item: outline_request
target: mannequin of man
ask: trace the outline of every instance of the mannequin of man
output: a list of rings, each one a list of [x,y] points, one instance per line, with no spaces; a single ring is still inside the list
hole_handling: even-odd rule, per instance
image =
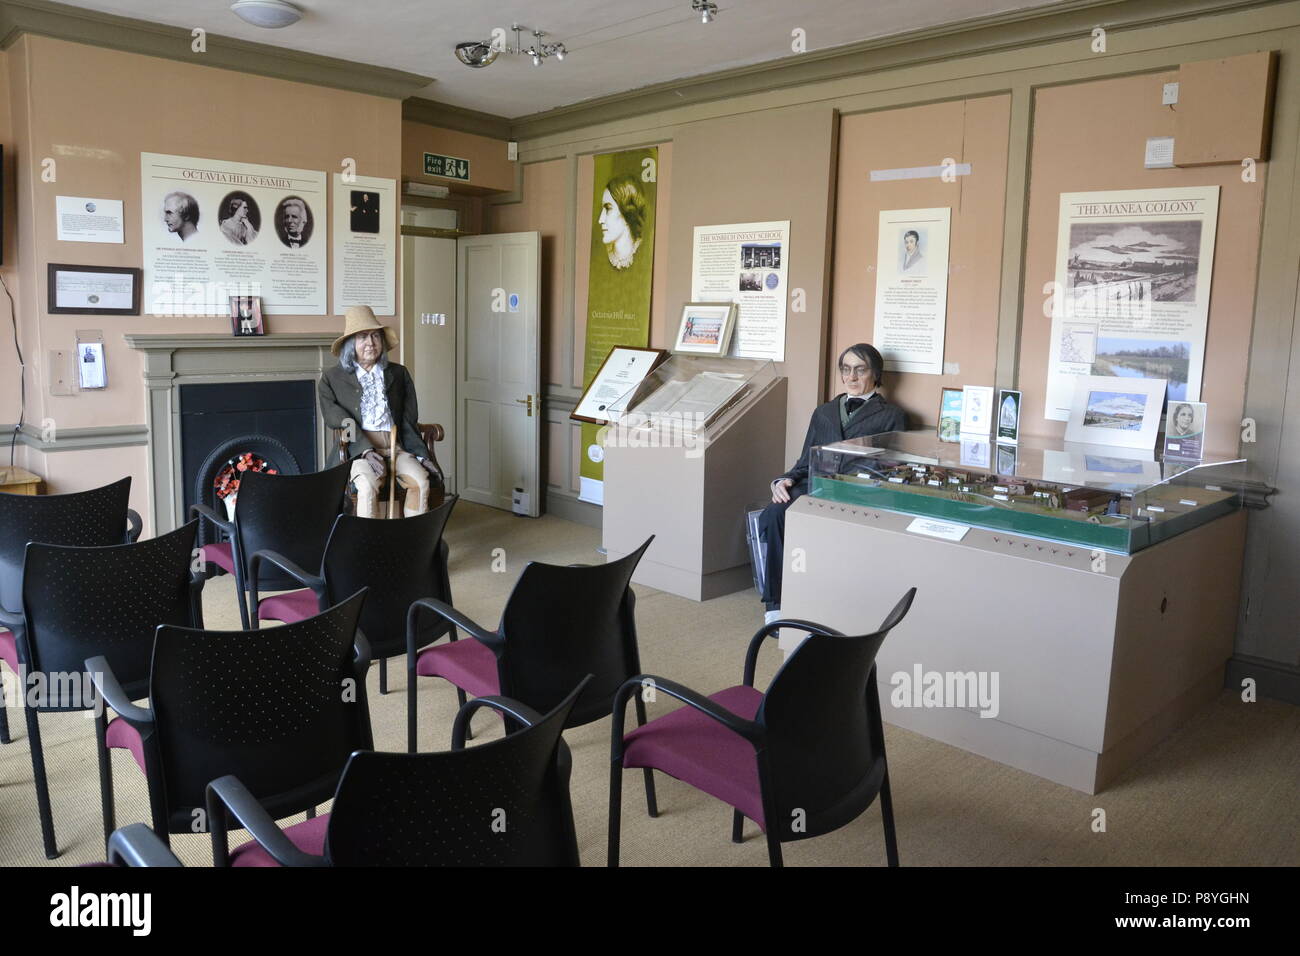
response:
[[[347,310],[345,332],[333,343],[332,352],[341,359],[338,366],[325,370],[318,384],[318,399],[326,425],[332,428],[352,429],[354,439],[350,446],[353,461],[351,477],[357,491],[357,516],[381,518],[379,492],[390,461],[392,428],[396,424],[398,437],[396,464],[397,483],[405,492],[403,512],[408,517],[428,511],[430,480],[441,482],[441,476],[429,460],[429,451],[416,427],[418,412],[413,379],[404,367],[387,359],[386,353],[397,345],[397,333],[381,324],[368,306],[354,306]]]

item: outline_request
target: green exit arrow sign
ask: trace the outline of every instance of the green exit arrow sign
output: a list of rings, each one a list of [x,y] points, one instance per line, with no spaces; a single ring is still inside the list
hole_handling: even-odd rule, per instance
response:
[[[466,182],[470,180],[470,162],[466,159],[426,152],[424,152],[424,170],[425,174],[458,180]]]

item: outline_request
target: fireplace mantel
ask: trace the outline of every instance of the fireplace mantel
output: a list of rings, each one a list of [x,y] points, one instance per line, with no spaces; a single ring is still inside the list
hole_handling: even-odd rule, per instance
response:
[[[127,345],[143,354],[143,376],[146,393],[146,424],[148,429],[149,495],[154,533],[160,535],[185,523],[181,482],[179,387],[184,384],[253,382],[271,380],[317,380],[324,369],[337,361],[329,351],[337,333],[296,332],[243,337],[206,333],[144,333],[124,335]],[[318,418],[318,462],[328,462],[327,431]]]

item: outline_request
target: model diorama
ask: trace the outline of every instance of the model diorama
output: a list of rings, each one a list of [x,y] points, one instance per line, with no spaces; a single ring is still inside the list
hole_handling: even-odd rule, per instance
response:
[[[1233,462],[1207,462],[1204,467],[1163,474],[1159,462],[1103,458],[1066,451],[1059,444],[1032,442],[1020,449],[1015,474],[1006,475],[949,461],[954,446],[937,442],[932,431],[893,433],[837,443],[813,449],[810,494],[838,502],[877,507],[1129,554],[1239,507],[1241,493],[1229,486]]]

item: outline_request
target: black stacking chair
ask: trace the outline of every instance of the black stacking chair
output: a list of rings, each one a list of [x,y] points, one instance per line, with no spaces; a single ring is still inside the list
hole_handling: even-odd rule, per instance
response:
[[[135,823],[114,831],[108,842],[108,864],[112,866],[131,867],[179,867],[183,865],[166,843],[143,823]]]
[[[467,693],[477,697],[501,694],[541,712],[550,712],[587,673],[595,676],[569,717],[568,726],[579,726],[604,717],[620,684],[639,670],[631,576],[653,536],[640,547],[620,560],[601,565],[555,566],[532,561],[525,566],[507,602],[497,631],[489,632],[443,601],[426,597],[412,605],[408,616],[408,752],[416,750],[416,676],[440,676],[457,687],[462,705]],[[418,650],[424,608],[464,631],[475,640],[458,640],[453,628],[450,641]]]
[[[251,582],[250,556],[262,550],[274,550],[302,568],[319,567],[327,538],[336,517],[343,507],[345,490],[349,479],[350,464],[342,464],[323,471],[302,475],[273,475],[257,472],[246,472],[241,479],[234,521],[226,520],[205,504],[191,505],[191,514],[200,515],[215,525],[229,539],[202,547],[205,562],[234,575],[242,627],[250,629],[249,606],[244,594]],[[265,590],[283,590],[295,587],[293,579],[277,572],[262,583]]]
[[[387,694],[387,658],[406,652],[406,613],[413,602],[425,596],[452,603],[448,569],[449,549],[442,535],[456,500],[454,496],[435,509],[418,516],[389,520],[380,520],[341,515],[336,518],[325,547],[318,574],[310,574],[277,551],[260,551],[252,555],[250,565],[253,626],[266,619],[289,623],[312,616],[363,587],[369,589],[360,624],[380,669],[380,694]],[[264,562],[276,565],[305,588],[260,599],[258,584]],[[454,631],[454,626],[442,620],[427,620],[417,636],[418,648]]]
[[[158,627],[153,653],[148,709],[135,705],[104,657],[85,662],[107,704],[119,715],[108,724],[106,746],[129,749],[146,775],[154,831],[166,841],[168,833],[205,831],[206,784],[229,773],[240,777],[276,820],[305,811],[311,813],[334,794],[343,767],[352,751],[373,748],[364,679],[370,654],[357,627],[365,592],[359,592],[321,615],[260,633],[207,631],[171,626]]]
[[[21,615],[21,584],[25,547],[30,542],[88,547],[128,543],[138,539],[142,526],[140,516],[128,506],[131,478],[127,477],[109,485],[87,491],[59,495],[31,496],[0,493],[0,612]],[[13,628],[7,633],[0,633],[0,657],[18,674],[19,666]],[[0,743],[10,743],[10,737],[5,706],[0,705]],[[4,620],[0,620],[0,627],[10,627]]]
[[[765,829],[770,865],[782,866],[781,844],[829,833],[857,819],[879,794],[889,866],[899,865],[874,658],[887,635],[906,615],[917,589],[907,591],[876,632],[852,637],[807,621],[783,620],[764,626],[753,636],[746,657],[743,684],[706,696],[665,678],[640,675],[626,682],[616,695],[613,713],[608,858],[610,867],[618,865],[623,768],[659,769],[733,806],[733,842],[741,842],[742,817],[748,817]],[[778,671],[764,694],[753,687],[757,655],[764,641],[784,628],[806,631],[809,635]],[[623,736],[626,700],[651,683],[654,689],[687,704]]]
[[[119,676],[128,700],[146,697],[154,633],[159,624],[202,625],[200,598],[203,579],[191,571],[198,522],[192,522],[171,533],[137,543],[98,547],[81,547],[28,543],[22,573],[22,615],[0,618],[14,633],[33,771],[44,850],[50,860],[58,856],[38,717],[39,713],[95,710],[96,737],[102,744],[107,723],[83,667],[89,656],[107,660]],[[110,765],[101,747],[100,774],[103,793],[104,838],[107,842],[113,828]]]
[[[586,679],[545,717],[517,702],[501,697],[478,698],[461,709],[454,724],[451,752],[412,754],[361,752],[352,754],[344,771],[329,814],[281,830],[234,775],[214,781],[208,789],[208,815],[212,823],[214,864],[225,866],[578,866],[579,856],[569,792],[571,756],[560,734]],[[501,739],[465,750],[465,734],[471,713],[481,707],[492,707],[520,729]],[[225,831],[227,811],[255,838],[229,854]]]

